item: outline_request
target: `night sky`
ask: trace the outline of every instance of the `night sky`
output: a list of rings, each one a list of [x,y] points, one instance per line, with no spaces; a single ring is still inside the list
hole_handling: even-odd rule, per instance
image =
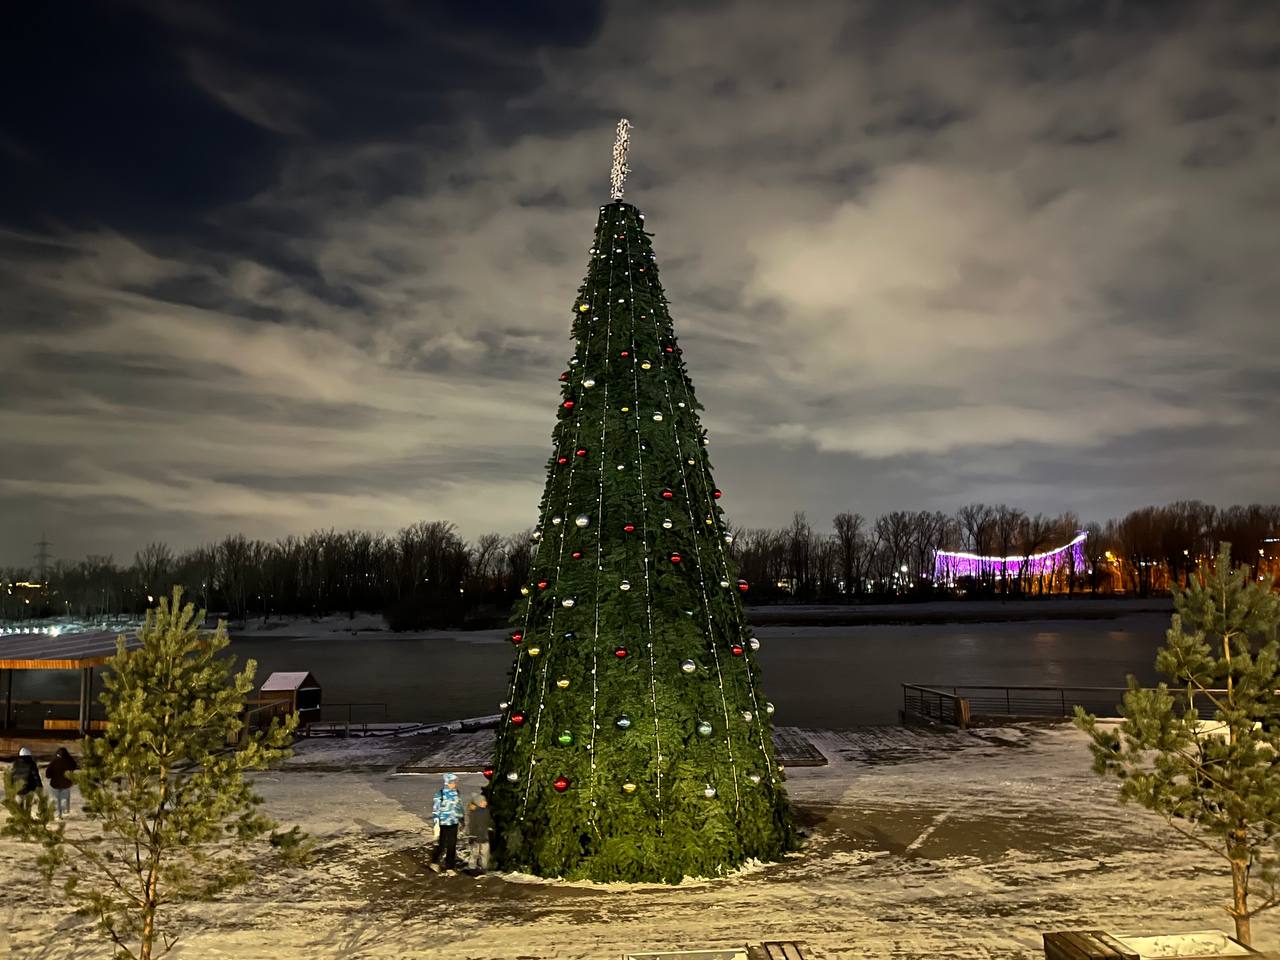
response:
[[[25,3],[6,10],[0,70],[0,564],[28,564],[43,529],[63,559],[108,552],[125,561],[151,539],[184,548],[237,531],[265,539],[325,527],[391,530],[420,519],[452,519],[466,536],[528,528],[536,517],[576,288],[583,278],[619,115],[634,122],[628,198],[646,213],[678,333],[705,412],[722,504],[736,525],[781,525],[800,509],[822,528],[838,510],[944,509],[977,500],[1101,520],[1146,504],[1195,497],[1219,504],[1277,500],[1280,447],[1280,5],[1272,2],[979,2],[473,3]]]

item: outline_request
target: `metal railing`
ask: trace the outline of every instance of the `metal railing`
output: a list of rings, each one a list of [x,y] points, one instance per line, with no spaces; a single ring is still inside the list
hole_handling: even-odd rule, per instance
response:
[[[320,708],[320,719],[312,721],[299,731],[305,735],[329,735],[350,736],[353,728],[361,735],[368,735],[370,723],[387,723],[388,706],[386,703],[366,702],[364,703],[323,703]],[[354,719],[354,711],[358,708],[376,708],[381,710],[381,719]],[[337,713],[341,719],[325,719],[326,714]],[[345,708],[345,718],[340,717]]]
[[[970,720],[969,703],[954,692],[949,693],[937,688],[921,685],[903,683],[903,721],[922,720],[949,724],[963,729],[969,725]]]
[[[986,719],[1047,719],[1072,717],[1076,706],[1080,706],[1093,715],[1116,717],[1129,687],[1075,686],[909,684],[903,683],[903,720],[919,719],[964,727],[975,721]],[[1185,698],[1185,689],[1170,687],[1169,692],[1177,708]],[[1208,694],[1226,694],[1226,690],[1203,691]],[[1202,711],[1207,704],[1199,695],[1197,699]]]

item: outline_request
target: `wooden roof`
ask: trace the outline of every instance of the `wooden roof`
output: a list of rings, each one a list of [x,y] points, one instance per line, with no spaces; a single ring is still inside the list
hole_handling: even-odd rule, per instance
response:
[[[271,692],[290,691],[307,688],[319,689],[318,683],[310,673],[305,671],[298,672],[274,672],[262,683],[261,690],[265,692]]]
[[[60,670],[81,669],[106,663],[115,655],[118,632],[102,631],[91,633],[67,634],[56,636],[40,633],[17,634],[0,636],[0,669],[29,670]],[[126,634],[126,645],[130,648],[141,647],[141,642],[135,634]]]

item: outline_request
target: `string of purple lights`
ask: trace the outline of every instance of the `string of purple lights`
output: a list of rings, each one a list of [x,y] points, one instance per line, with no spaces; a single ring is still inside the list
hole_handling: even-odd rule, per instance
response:
[[[966,577],[995,576],[1007,578],[1048,574],[1065,569],[1084,573],[1088,566],[1083,546],[1088,534],[1080,531],[1073,540],[1053,550],[1027,556],[985,556],[964,552],[936,551],[934,576],[937,581],[949,582]]]

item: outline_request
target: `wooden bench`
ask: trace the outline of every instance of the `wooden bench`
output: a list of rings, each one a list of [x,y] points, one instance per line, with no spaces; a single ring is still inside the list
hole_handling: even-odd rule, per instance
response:
[[[1044,953],[1047,960],[1140,960],[1139,955],[1104,931],[1062,931],[1043,934]]]
[[[79,720],[45,719],[43,723],[43,729],[47,731],[69,731],[78,732],[80,728]],[[91,720],[89,726],[90,731],[105,731],[107,727],[107,720]]]
[[[766,941],[757,946],[748,946],[748,955],[751,960],[807,960],[805,943],[801,941]]]

